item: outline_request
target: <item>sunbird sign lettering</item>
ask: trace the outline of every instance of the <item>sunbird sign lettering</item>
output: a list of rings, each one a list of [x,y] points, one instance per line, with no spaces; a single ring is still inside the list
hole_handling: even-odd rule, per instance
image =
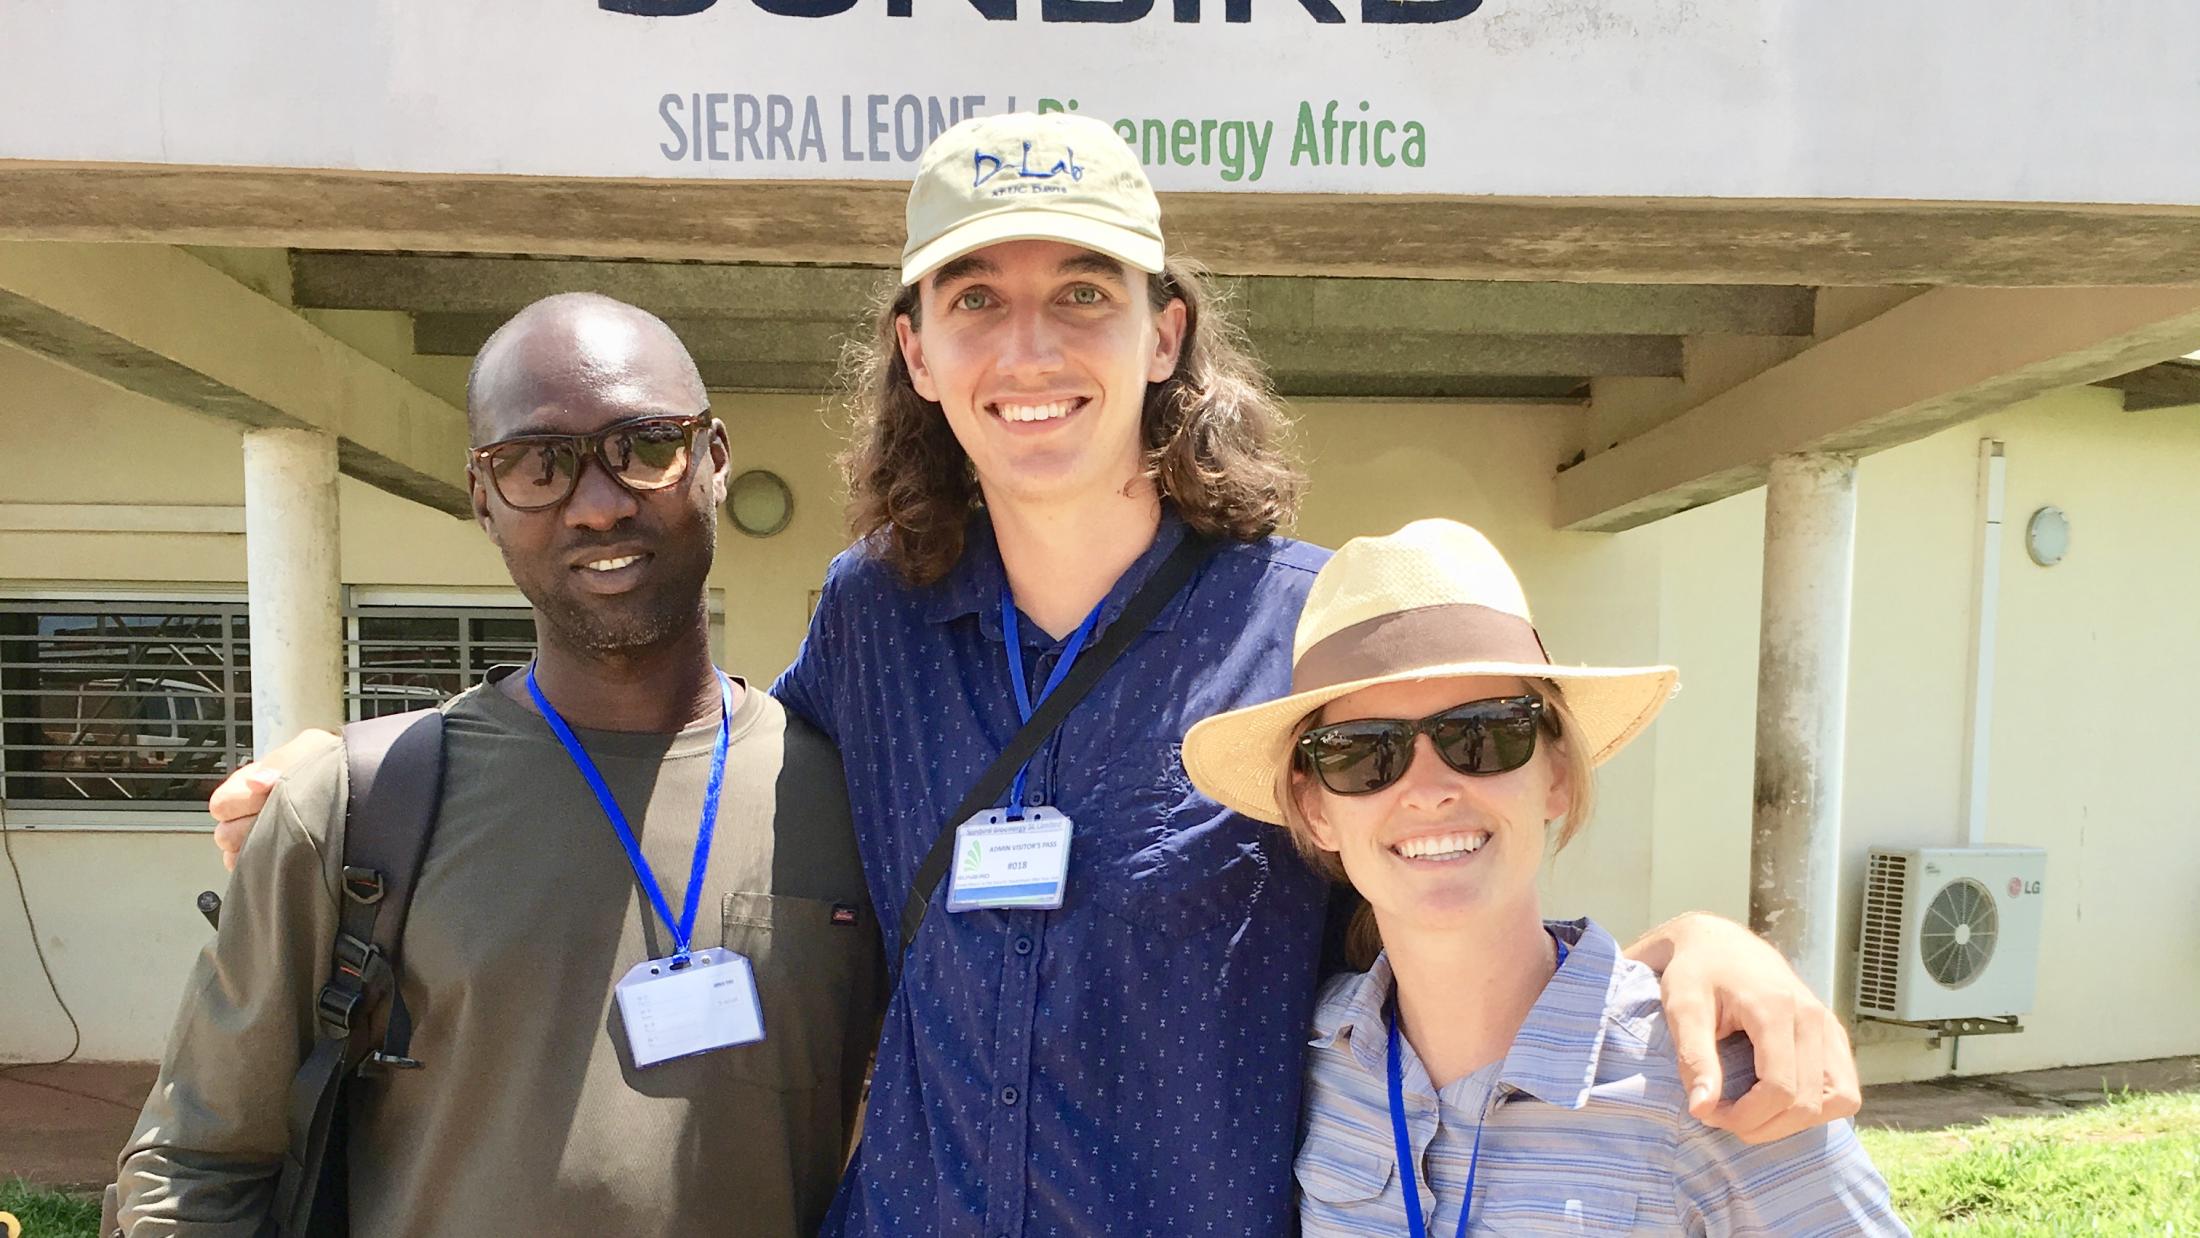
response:
[[[1214,20],[1214,11],[1200,0],[1171,0],[1162,16],[1156,17],[1156,0],[1036,0],[1028,5],[1017,0],[966,0],[985,20],[1010,22],[1033,19],[1043,23],[1120,24],[1150,20],[1189,24]],[[1362,25],[1419,25],[1454,22],[1476,13],[1483,0],[1357,0],[1357,20]],[[1290,20],[1325,25],[1347,24],[1350,20],[1334,0],[1269,0],[1256,10],[1256,0],[1222,0],[1220,18],[1226,24],[1251,24],[1258,20],[1269,23]],[[598,7],[607,12],[653,18],[693,16],[714,8],[720,0],[598,0]],[[853,11],[869,0],[747,0],[760,11],[777,17],[831,18]],[[917,0],[882,0],[886,17],[918,19]],[[956,0],[937,0],[927,5],[927,12],[947,7]]]

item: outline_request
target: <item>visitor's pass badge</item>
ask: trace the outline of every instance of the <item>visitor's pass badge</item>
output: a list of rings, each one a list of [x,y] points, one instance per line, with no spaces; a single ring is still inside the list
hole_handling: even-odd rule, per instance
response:
[[[675,968],[671,959],[655,959],[633,966],[614,988],[635,1066],[642,1067],[677,1058],[758,1041],[764,1039],[760,1002],[750,961],[745,956],[718,947],[693,952],[684,966]]]
[[[1072,830],[1071,820],[1053,808],[1033,807],[1012,820],[1005,809],[990,809],[975,815],[957,828],[955,859],[947,906],[951,913],[977,909],[1053,909],[1062,906]]]

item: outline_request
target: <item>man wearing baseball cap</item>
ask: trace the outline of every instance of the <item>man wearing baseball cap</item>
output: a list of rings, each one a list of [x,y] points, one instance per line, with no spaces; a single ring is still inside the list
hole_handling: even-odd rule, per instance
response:
[[[826,1235],[1288,1234],[1302,1062],[1323,955],[1327,889],[1272,831],[1205,798],[1187,782],[1178,747],[1194,721],[1287,692],[1294,621],[1327,551],[1275,535],[1295,517],[1304,480],[1287,457],[1288,420],[1197,267],[1166,254],[1157,199],[1134,153],[1102,122],[1061,113],[973,118],[946,131],[925,151],[910,195],[901,279],[871,324],[845,466],[856,544],[831,565],[804,647],[772,692],[840,746],[868,885],[896,974],[859,1147],[823,1230]],[[1769,947],[1725,920],[1690,915],[1652,933],[1629,952],[1664,972],[1664,998],[1697,1114],[1756,1141],[1855,1112],[1856,1078],[1840,1027]],[[1734,1105],[1719,1105],[1717,1038],[1739,1027],[1756,1041],[1758,1086]],[[250,813],[262,797],[247,766],[215,796],[218,818]]]
[[[1321,965],[1326,890],[1275,833],[1191,789],[1178,753],[1185,731],[1201,717],[1286,693],[1295,619],[1327,551],[1275,535],[1295,516],[1302,480],[1283,452],[1289,423],[1193,266],[1166,257],[1157,199],[1133,152],[1102,122],[1062,113],[978,118],[950,128],[925,152],[910,199],[900,290],[875,319],[846,465],[857,544],[834,561],[802,653],[773,691],[841,745],[866,873],[891,956],[907,943],[875,1066],[864,1137],[825,1234],[1275,1234],[1292,1232],[1301,1068]],[[1706,1116],[1716,1095],[1716,1032],[1747,1024],[1772,1087],[1719,1116],[1748,1136],[1770,1138],[1855,1109],[1853,1071],[1839,1029],[1768,946],[1708,916],[1680,922],[1635,949],[1668,969],[1667,1003]],[[1098,676],[1033,749],[1023,732],[1050,690],[1073,691]],[[1005,795],[984,779],[1020,737]]]

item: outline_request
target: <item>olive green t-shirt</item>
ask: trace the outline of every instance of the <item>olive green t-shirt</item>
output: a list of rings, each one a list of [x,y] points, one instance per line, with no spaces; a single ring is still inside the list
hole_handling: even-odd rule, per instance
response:
[[[353,1087],[349,1157],[352,1233],[359,1238],[438,1235],[811,1235],[828,1207],[855,1127],[861,1086],[883,1005],[881,942],[857,857],[839,760],[828,742],[762,691],[744,690],[731,719],[731,747],[693,945],[721,945],[752,960],[762,1003],[765,1040],[636,1069],[614,999],[614,985],[636,963],[671,952],[668,932],[639,888],[619,840],[574,764],[538,715],[484,684],[446,705],[446,768],[441,807],[403,936],[400,981],[420,1070],[384,1072]],[[287,1135],[287,1086],[314,1039],[313,1011],[337,925],[345,781],[341,747],[332,741],[277,786],[233,874],[218,935],[194,968],[157,1082],[122,1161],[123,1219],[130,1235],[254,1235],[266,1214]],[[673,736],[578,731],[631,824],[675,914],[683,902],[718,725],[716,717]]]

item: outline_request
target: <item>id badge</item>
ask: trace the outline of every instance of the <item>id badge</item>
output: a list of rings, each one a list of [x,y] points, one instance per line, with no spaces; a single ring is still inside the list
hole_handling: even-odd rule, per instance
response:
[[[946,909],[953,912],[983,909],[1056,909],[1063,904],[1073,822],[1051,807],[1027,808],[1019,819],[1009,819],[1004,808],[982,811],[957,827],[956,852]]]
[[[764,1038],[760,1001],[750,961],[743,955],[715,947],[692,952],[687,965],[674,970],[669,959],[656,959],[635,965],[614,987],[634,1064],[643,1068],[668,1060],[759,1041]]]

